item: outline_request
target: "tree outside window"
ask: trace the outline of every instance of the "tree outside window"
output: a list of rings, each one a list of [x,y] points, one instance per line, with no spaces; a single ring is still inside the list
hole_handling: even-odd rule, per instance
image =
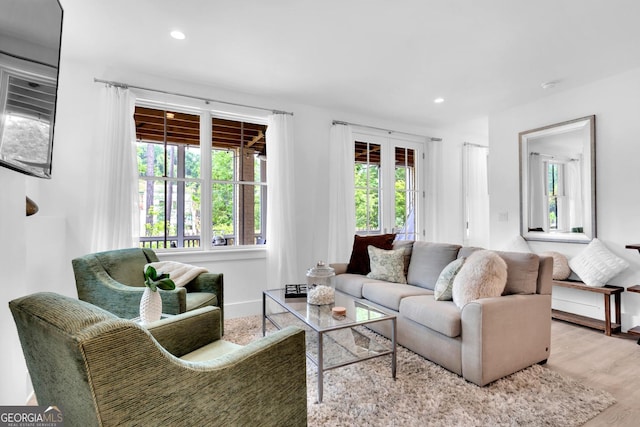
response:
[[[140,195],[141,246],[156,248],[206,248],[213,246],[249,245],[264,241],[262,219],[266,214],[266,125],[210,117],[207,113],[195,114],[138,106],[135,113]],[[201,135],[201,119],[211,120],[212,136]],[[203,163],[210,165],[211,173],[202,174]],[[211,239],[210,243],[201,241],[204,234]],[[210,206],[210,213],[202,211],[204,206]],[[210,163],[202,161],[210,154]]]

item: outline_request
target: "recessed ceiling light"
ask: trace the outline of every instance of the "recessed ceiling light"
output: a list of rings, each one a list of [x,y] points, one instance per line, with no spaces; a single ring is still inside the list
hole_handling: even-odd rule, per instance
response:
[[[439,104],[439,103],[443,103],[444,102],[444,98],[440,97],[436,98],[435,98],[433,102]]]
[[[176,30],[172,31],[171,31],[170,35],[175,39],[180,40],[184,40],[186,37],[184,33],[180,31]]]
[[[559,81],[549,81],[542,83],[541,86],[544,89],[549,89],[553,88],[559,84]]]

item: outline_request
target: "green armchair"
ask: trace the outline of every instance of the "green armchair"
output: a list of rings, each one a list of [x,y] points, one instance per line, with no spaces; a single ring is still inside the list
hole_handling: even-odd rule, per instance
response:
[[[78,295],[79,299],[98,306],[122,318],[134,318],[139,316],[139,306],[144,288],[144,265],[153,262],[158,262],[158,258],[153,250],[146,248],[129,248],[89,254],[72,260]],[[178,287],[171,291],[160,290],[162,298],[163,314],[178,314],[207,306],[216,306],[220,308],[222,325],[224,321],[223,288],[223,275],[214,273],[202,273],[184,287]]]
[[[9,306],[15,321],[38,405],[58,406],[62,410],[65,424],[71,426],[177,425],[190,426],[305,426],[307,421],[306,366],[304,331],[294,327],[286,328],[243,347],[220,340],[220,308],[207,307],[157,321],[144,327],[132,320],[121,319],[100,308],[82,301],[53,293],[37,293],[10,301]]]

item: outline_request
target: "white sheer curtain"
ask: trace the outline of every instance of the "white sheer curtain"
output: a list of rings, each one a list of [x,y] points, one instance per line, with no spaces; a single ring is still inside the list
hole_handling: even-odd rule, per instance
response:
[[[329,188],[328,243],[328,255],[326,259],[337,262],[349,262],[356,227],[355,218],[354,158],[355,152],[351,126],[343,124],[334,124],[330,130],[329,153],[329,168],[328,172]]]
[[[92,252],[138,246],[139,234],[137,172],[134,113],[135,105],[135,97],[128,89],[111,86],[105,86],[102,90],[102,95],[97,156],[95,160],[97,181],[95,198],[91,248]]]
[[[488,157],[488,148],[467,144],[464,147],[464,167],[465,179],[464,183],[465,187],[465,226],[464,244],[470,246],[489,247],[489,201],[487,167]]]
[[[304,273],[297,270],[298,266],[296,240],[296,216],[294,198],[295,193],[294,178],[294,146],[293,117],[288,114],[275,113],[269,116],[266,138],[268,143],[267,190],[267,285],[271,288],[283,287],[287,283],[297,283]]]
[[[567,162],[567,172],[566,176],[567,182],[566,189],[566,194],[568,198],[569,222],[569,231],[574,228],[584,227],[583,222],[583,208],[582,185],[581,173],[582,167],[582,162],[578,159]]]
[[[548,221],[546,221],[547,206],[545,186],[546,180],[546,163],[539,154],[531,153],[529,164],[529,183],[530,188],[529,201],[529,224],[525,225],[530,229],[535,229],[540,228],[548,232]]]
[[[438,141],[428,140],[426,144],[426,163],[425,167],[426,179],[425,221],[426,239],[431,242],[441,242],[441,233],[439,223],[441,216],[441,208],[442,204],[440,201],[441,195],[444,190],[442,184],[442,166],[444,162],[443,149],[442,145],[443,141]]]

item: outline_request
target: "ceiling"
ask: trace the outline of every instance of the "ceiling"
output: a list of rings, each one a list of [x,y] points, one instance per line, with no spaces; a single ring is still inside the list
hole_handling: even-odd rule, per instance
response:
[[[123,69],[224,88],[267,98],[275,109],[293,102],[325,107],[335,111],[421,126],[436,126],[485,118],[491,113],[557,93],[640,66],[640,2],[636,0],[482,0],[267,0],[135,0],[88,1],[84,0],[61,0],[64,12],[63,56]],[[188,37],[182,41],[171,39],[169,31],[180,28]],[[542,82],[559,81],[554,89],[542,89]],[[434,104],[435,97],[444,97],[445,103]]]

